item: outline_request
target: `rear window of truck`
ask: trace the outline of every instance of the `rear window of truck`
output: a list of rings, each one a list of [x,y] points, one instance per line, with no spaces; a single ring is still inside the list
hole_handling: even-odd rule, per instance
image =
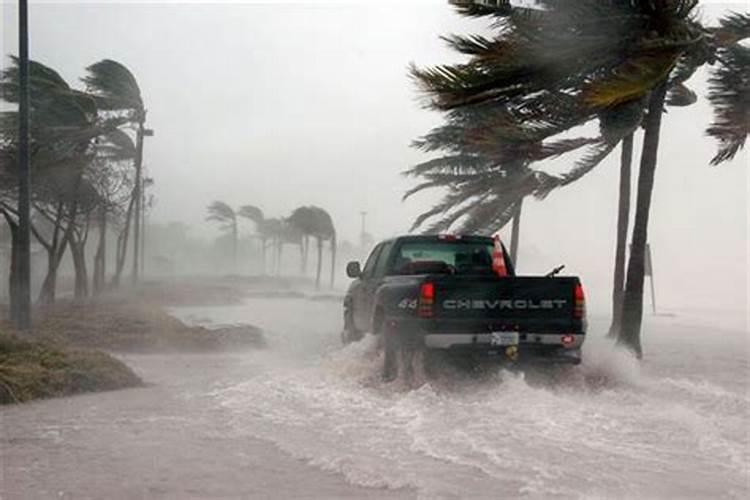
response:
[[[493,244],[489,242],[433,241],[424,242],[404,242],[398,248],[392,261],[389,274],[394,275],[433,274],[461,274],[466,275],[493,274],[492,261]]]

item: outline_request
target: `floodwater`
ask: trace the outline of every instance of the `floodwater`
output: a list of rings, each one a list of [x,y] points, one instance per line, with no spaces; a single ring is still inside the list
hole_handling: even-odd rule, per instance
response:
[[[152,387],[36,403],[0,410],[0,497],[8,498],[645,498],[750,498],[750,361],[747,327],[741,323],[721,326],[683,315],[645,318],[645,361],[641,364],[614,350],[601,336],[607,323],[593,317],[583,365],[569,372],[524,375],[497,369],[478,377],[451,371],[411,388],[400,381],[385,384],[377,377],[381,360],[371,337],[344,348],[339,343],[340,301],[304,298],[254,297],[241,306],[176,309],[173,313],[189,321],[205,324],[252,323],[266,330],[268,349],[228,355],[128,356],[124,358]]]

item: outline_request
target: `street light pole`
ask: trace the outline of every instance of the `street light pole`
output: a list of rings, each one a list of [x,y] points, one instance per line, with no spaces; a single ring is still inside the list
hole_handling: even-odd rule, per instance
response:
[[[134,237],[132,279],[133,285],[138,282],[140,266],[139,262],[141,246],[140,240],[142,220],[143,200],[143,177],[142,173],[143,165],[143,148],[144,138],[153,136],[153,130],[145,128],[144,124],[145,120],[145,110],[140,118],[138,126],[136,140],[136,161],[135,166],[136,170],[135,183],[135,192]]]
[[[18,108],[19,124],[18,181],[18,226],[17,242],[18,255],[17,308],[15,319],[18,330],[28,330],[31,326],[30,267],[30,181],[29,124],[29,62],[28,39],[28,0],[19,0],[19,104]]]

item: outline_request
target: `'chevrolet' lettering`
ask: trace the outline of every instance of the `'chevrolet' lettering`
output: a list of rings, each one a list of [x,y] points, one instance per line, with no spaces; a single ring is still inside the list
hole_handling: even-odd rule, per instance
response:
[[[565,308],[568,301],[564,299],[514,299],[492,300],[462,299],[453,299],[442,301],[443,309],[448,310],[535,310],[543,309],[548,310]]]

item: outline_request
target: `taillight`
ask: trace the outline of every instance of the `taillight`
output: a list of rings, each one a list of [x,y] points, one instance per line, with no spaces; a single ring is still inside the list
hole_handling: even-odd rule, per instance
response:
[[[572,346],[575,342],[575,336],[573,335],[563,335],[561,338],[561,342],[564,347],[568,347]]]
[[[584,291],[582,286],[579,282],[576,286],[575,291],[574,318],[583,320],[585,316],[585,298]]]
[[[434,283],[426,282],[421,285],[418,309],[418,315],[421,317],[428,318],[433,316],[433,308],[435,297],[435,290]]]

